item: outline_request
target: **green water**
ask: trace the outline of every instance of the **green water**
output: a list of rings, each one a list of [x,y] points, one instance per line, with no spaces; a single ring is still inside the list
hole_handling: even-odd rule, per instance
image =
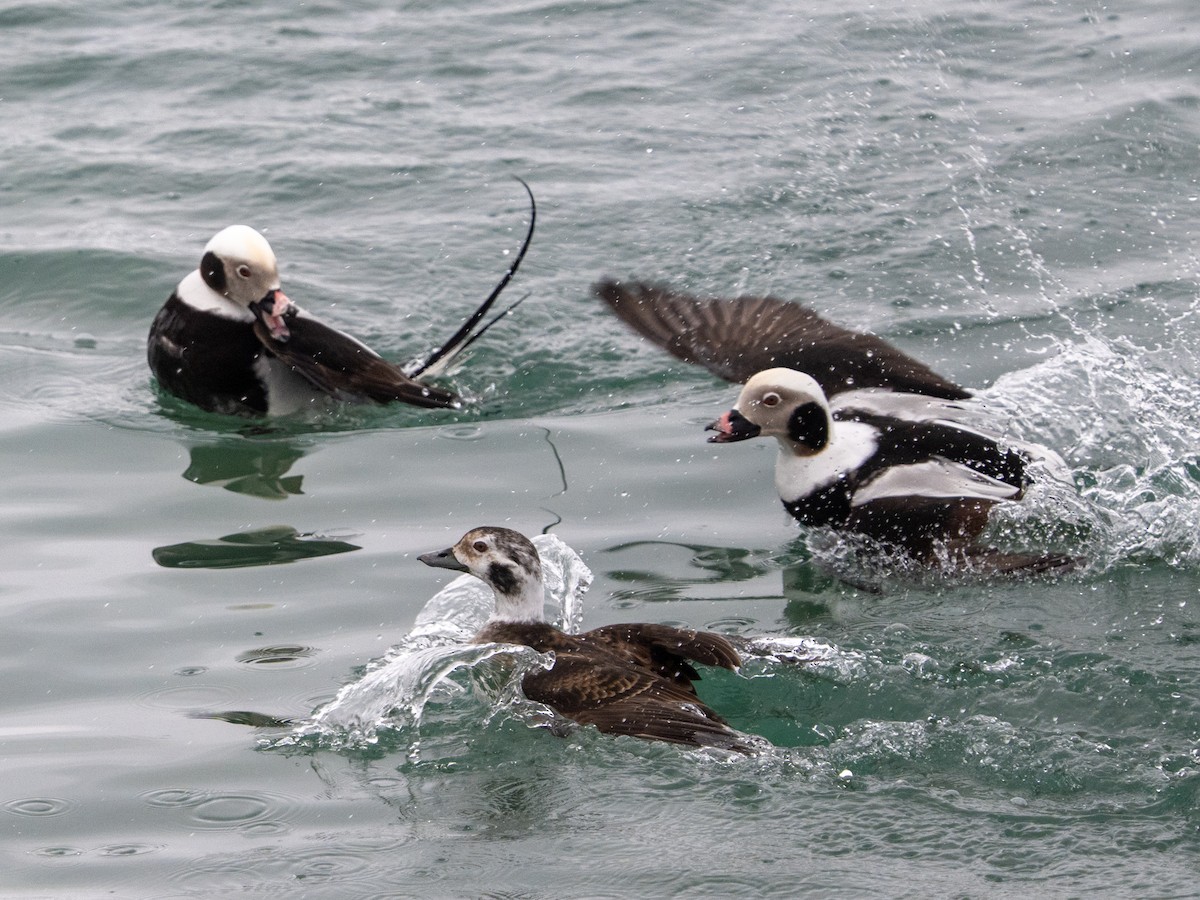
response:
[[[1200,135],[1193,10],[1185,3],[1005,3],[803,6],[788,3],[283,5],[224,2],[173,10],[125,2],[24,4],[0,9],[0,472],[0,895],[7,897],[395,897],[1192,896],[1197,862],[1200,503],[1196,228]],[[777,503],[766,442],[713,448],[702,432],[736,391],[636,340],[588,295],[602,275],[660,279],[699,293],[774,292],[881,335],[983,394],[1003,427],[1062,452],[1079,494],[1031,501],[1032,517],[1006,521],[1021,541],[1058,540],[1090,559],[1081,573],[1054,583],[971,583],[885,578],[878,593],[839,581]],[[584,627],[637,619],[808,642],[803,664],[750,661],[741,674],[705,673],[704,700],[778,749],[737,762],[585,731],[561,739],[472,694],[429,708],[418,730],[384,728],[372,746],[270,745],[281,733],[196,715],[232,709],[302,721],[402,639],[447,577],[414,559],[485,522],[558,535],[596,575],[582,606]],[[401,362],[437,343],[495,283],[522,238],[527,204],[512,174],[527,179],[539,199],[538,236],[507,297],[530,296],[451,379],[475,401],[461,413],[371,408],[265,430],[191,410],[155,391],[143,359],[148,322],[215,230],[239,220],[272,240],[288,296]]]

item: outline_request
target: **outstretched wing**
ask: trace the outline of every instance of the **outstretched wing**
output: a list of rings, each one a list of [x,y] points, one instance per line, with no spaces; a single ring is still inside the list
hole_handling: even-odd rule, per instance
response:
[[[801,305],[771,297],[699,298],[647,283],[602,280],[593,289],[628,326],[682,360],[700,365],[724,380],[742,384],[757,372],[774,367],[787,367],[810,374],[829,396],[850,389],[881,388],[953,400],[966,399],[970,393],[876,336],[850,330],[834,324]]]
[[[609,665],[588,654],[559,654],[551,671],[531,673],[523,681],[523,691],[529,699],[543,703],[581,724],[593,725],[600,731],[693,746],[710,746],[751,753],[752,748],[714,712],[698,701],[694,695],[647,671],[618,665]]]
[[[382,403],[397,401],[428,408],[455,408],[460,404],[457,396],[451,392],[424,384],[407,376],[398,368],[380,357],[359,341],[294,308],[285,317],[288,334],[286,340],[275,340],[260,318],[254,325],[255,334],[268,352],[324,393],[341,400],[370,400]]]

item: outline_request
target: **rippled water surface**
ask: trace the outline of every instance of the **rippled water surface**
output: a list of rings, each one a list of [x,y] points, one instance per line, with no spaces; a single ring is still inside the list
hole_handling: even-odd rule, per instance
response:
[[[0,7],[0,557],[0,896],[621,897],[1193,895],[1199,858],[1200,424],[1197,221],[1200,210],[1200,97],[1195,9],[1190,2],[744,3],[215,3],[45,2]],[[1060,582],[1000,583],[895,576],[838,580],[839,553],[801,534],[778,507],[765,441],[713,448],[701,432],[736,391],[632,337],[589,294],[603,275],[660,280],[700,294],[769,293],[807,302],[842,324],[874,331],[981,393],[1002,427],[1062,452],[1077,490],[1038,497],[994,524],[1007,540],[1060,546],[1089,560]],[[540,204],[534,245],[506,297],[529,296],[451,378],[474,401],[459,413],[363,408],[268,430],[200,413],[157,393],[143,360],[152,315],[219,227],[244,221],[271,239],[289,296],[402,362],[447,336],[499,278],[525,232],[528,202],[514,175],[529,182]],[[568,573],[576,551],[594,578],[568,605],[584,628],[627,619],[677,623],[760,639],[741,673],[705,673],[703,699],[775,749],[737,761],[583,731],[556,737],[510,687],[538,659],[448,649],[457,615],[478,615],[480,599],[414,558],[485,522],[554,535]]]

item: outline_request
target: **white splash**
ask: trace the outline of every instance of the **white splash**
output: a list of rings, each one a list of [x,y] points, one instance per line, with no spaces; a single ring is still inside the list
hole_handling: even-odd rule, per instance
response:
[[[1020,552],[1059,553],[1079,560],[1093,574],[1135,561],[1159,560],[1176,567],[1200,566],[1200,377],[1200,355],[1190,341],[1200,310],[1199,297],[1193,310],[1172,320],[1158,345],[1142,346],[1129,338],[1103,336],[1075,328],[1069,341],[1059,342],[1054,355],[1028,368],[1007,373],[972,399],[947,410],[947,418],[961,425],[1004,435],[1023,448],[1046,447],[1062,455],[1065,465],[1054,454],[1033,460],[1029,470],[1034,479],[1018,503],[1000,503],[992,510],[982,544]],[[882,590],[888,582],[922,582],[931,574],[850,535],[810,530],[807,543],[822,564],[846,580],[870,590]]]
[[[418,728],[427,704],[447,702],[477,689],[489,696],[489,709],[497,701],[508,706],[519,695],[520,677],[538,667],[549,667],[550,658],[527,647],[469,642],[491,613],[494,603],[491,590],[474,576],[461,575],[432,597],[419,613],[409,634],[383,657],[371,663],[363,677],[343,687],[335,698],[285,736],[270,742],[270,747],[283,747],[314,739],[337,748],[375,743],[380,729]],[[567,631],[577,631],[582,618],[582,597],[592,582],[592,573],[575,551],[554,535],[539,535],[531,538],[541,557],[546,594],[546,619]]]
[[[866,676],[868,659],[863,652],[852,650],[846,650],[813,637],[758,636],[748,640],[741,648],[744,675],[748,677],[774,677],[781,672],[798,667],[811,675],[840,683],[848,683]]]
[[[1027,496],[1026,502],[997,509],[1000,526],[1018,531],[1029,527],[1029,512],[1050,510],[1061,526],[1074,528],[1083,553],[1102,569],[1133,560],[1160,559],[1173,565],[1190,566],[1200,563],[1200,391],[1190,350],[1166,347],[1149,350],[1124,339],[1108,340],[1090,335],[1064,348],[1058,355],[1028,369],[1007,374],[985,393],[989,406],[1005,414],[1016,434],[1032,435],[1062,451],[1072,468],[1078,495]]]

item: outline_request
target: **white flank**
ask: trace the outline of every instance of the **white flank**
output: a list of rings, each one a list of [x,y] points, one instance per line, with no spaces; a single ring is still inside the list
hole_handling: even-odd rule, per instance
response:
[[[263,385],[267,393],[269,416],[283,416],[305,411],[326,409],[331,402],[330,398],[276,359],[265,355],[259,356],[254,365],[255,373]]]
[[[973,400],[953,401],[873,388],[842,392],[830,400],[833,413],[857,411],[910,421],[947,425],[961,431],[975,434],[1022,453],[1030,460],[1042,463],[1050,475],[1059,480],[1070,482],[1072,477],[1069,468],[1058,453],[1041,445],[1015,439],[990,428],[985,423],[989,412]]]
[[[996,501],[1010,499],[1019,493],[1019,488],[990,477],[967,466],[939,457],[925,462],[887,468],[852,495],[851,505],[857,507],[873,501],[893,497],[916,496],[928,498],[958,498]]]

